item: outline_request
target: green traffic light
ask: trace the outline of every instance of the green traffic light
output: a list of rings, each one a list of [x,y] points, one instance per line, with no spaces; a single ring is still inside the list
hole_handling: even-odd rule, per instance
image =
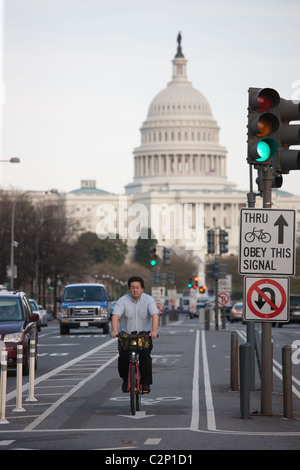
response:
[[[264,141],[260,141],[257,146],[257,152],[260,158],[257,158],[256,160],[261,162],[265,161],[270,157],[271,151],[270,146]]]
[[[277,145],[276,141],[270,138],[266,138],[253,145],[250,151],[254,158],[255,155],[255,161],[258,162],[265,162],[269,159],[273,158],[276,153],[278,149],[278,145]]]
[[[158,262],[154,259],[152,259],[150,263],[152,265],[150,266],[155,266],[157,263]]]

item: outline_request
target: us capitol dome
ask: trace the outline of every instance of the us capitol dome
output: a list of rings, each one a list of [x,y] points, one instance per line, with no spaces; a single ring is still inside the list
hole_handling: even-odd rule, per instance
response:
[[[141,145],[134,149],[134,181],[126,186],[126,193],[139,193],[151,190],[210,189],[224,189],[235,188],[236,185],[227,181],[226,172],[226,149],[219,144],[219,128],[212,114],[210,104],[202,93],[194,88],[187,77],[187,61],[182,53],[180,32],[177,39],[177,52],[172,62],[173,73],[172,79],[163,90],[155,96],[149,107],[147,116],[141,127]]]
[[[81,189],[67,193],[66,200],[67,213],[77,221],[82,231],[98,231],[99,223],[99,207],[111,207],[114,217],[110,230],[127,239],[129,258],[133,258],[137,238],[129,236],[129,226],[151,227],[160,248],[165,246],[180,250],[190,250],[201,259],[204,266],[207,250],[207,229],[225,229],[229,235],[229,254],[237,255],[239,248],[239,225],[240,209],[247,206],[247,191],[236,189],[237,185],[228,181],[226,174],[226,149],[219,142],[219,127],[213,116],[210,104],[202,93],[193,87],[187,76],[187,61],[183,54],[181,44],[181,34],[177,38],[177,51],[172,63],[172,80],[151,101],[146,118],[141,127],[141,144],[133,150],[134,166],[133,181],[125,186],[125,194],[120,195],[98,190],[95,181],[83,180]],[[299,201],[297,197],[279,190],[274,190],[272,197],[273,208],[291,208],[300,211]],[[172,218],[172,211],[179,207],[184,215],[185,208],[192,210],[183,224]],[[137,218],[139,208],[147,208],[147,220]],[[152,214],[153,208],[161,209],[156,225]],[[177,231],[181,225],[188,229],[179,237]],[[259,196],[256,200],[256,207],[260,207],[262,203]],[[245,159],[245,172],[248,166]]]

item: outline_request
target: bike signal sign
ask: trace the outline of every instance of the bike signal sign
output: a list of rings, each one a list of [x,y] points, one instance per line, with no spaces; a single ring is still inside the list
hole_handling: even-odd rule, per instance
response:
[[[242,208],[240,216],[240,240],[239,263],[239,274],[275,275],[295,275],[295,210],[260,209]]]
[[[244,301],[243,316],[246,321],[252,320],[256,321],[287,322],[289,319],[289,278],[269,278],[245,277],[244,282],[244,290],[245,294]]]

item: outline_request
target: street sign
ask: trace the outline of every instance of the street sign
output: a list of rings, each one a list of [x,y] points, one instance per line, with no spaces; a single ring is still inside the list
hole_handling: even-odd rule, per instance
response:
[[[227,277],[223,279],[220,279],[218,282],[218,288],[220,292],[226,292],[230,294],[228,295],[231,295],[232,289],[232,275],[230,274],[225,276]]]
[[[221,307],[225,307],[229,306],[230,302],[230,295],[226,292],[220,292],[218,295],[218,305]]]
[[[242,208],[240,216],[240,240],[239,263],[239,274],[276,275],[295,275],[295,210],[262,209]]]
[[[151,293],[155,300],[159,313],[162,313],[164,309],[165,299],[165,287],[161,286],[157,287],[152,287],[151,292]]]
[[[287,322],[289,319],[289,278],[270,277],[266,278],[248,277],[244,277],[244,300],[243,317],[245,321],[252,320],[261,322],[265,321],[276,322]]]
[[[171,310],[172,307],[176,308],[177,300],[177,293],[176,289],[170,289],[167,291],[168,301],[168,305]]]

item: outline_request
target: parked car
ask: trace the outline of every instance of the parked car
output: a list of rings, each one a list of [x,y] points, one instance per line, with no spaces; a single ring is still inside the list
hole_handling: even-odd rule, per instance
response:
[[[38,306],[35,300],[30,298],[29,300],[33,313],[37,314],[39,315],[39,319],[37,323],[37,327],[38,331],[41,331],[41,320]]]
[[[35,340],[37,345],[38,336],[37,327],[37,323],[39,320],[39,314],[33,313],[28,298],[24,292],[1,289],[0,294],[0,344],[4,344],[7,354],[7,364],[8,370],[12,369],[16,369],[17,363],[17,345],[23,345],[23,374],[28,376],[29,372],[30,345],[31,341]],[[37,347],[36,348],[36,356],[35,367],[37,367]]]
[[[41,324],[41,326],[48,326],[48,315],[46,309],[44,309],[42,305],[38,305],[39,312]]]
[[[239,303],[235,303],[232,307],[229,314],[229,318],[230,322],[239,321],[237,320],[242,320],[243,312],[243,303],[241,302],[237,302]]]

